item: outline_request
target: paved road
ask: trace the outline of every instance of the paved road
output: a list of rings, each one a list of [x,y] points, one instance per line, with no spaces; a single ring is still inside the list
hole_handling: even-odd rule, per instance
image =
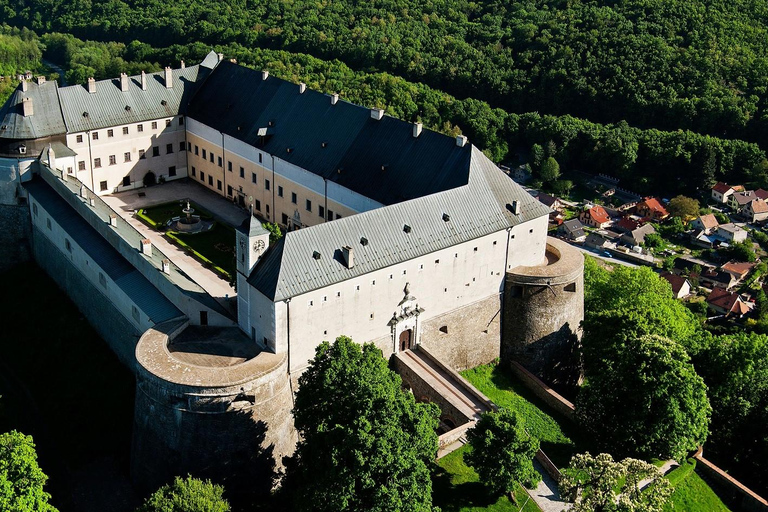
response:
[[[594,251],[585,248],[581,246],[569,244],[579,250],[585,254],[593,257],[598,258],[610,263],[615,263],[626,266],[631,267],[638,267],[639,265],[620,259],[616,257],[607,257]]]
[[[560,496],[558,486],[554,479],[546,472],[544,468],[538,461],[534,460],[534,467],[541,475],[542,479],[535,490],[527,490],[528,493],[543,512],[560,512],[571,509],[573,504],[563,500]]]

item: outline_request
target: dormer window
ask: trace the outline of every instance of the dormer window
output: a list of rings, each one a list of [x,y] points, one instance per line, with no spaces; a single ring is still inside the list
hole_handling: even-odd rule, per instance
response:
[[[22,144],[18,148],[19,153],[22,154],[26,154],[27,150],[26,146]]]

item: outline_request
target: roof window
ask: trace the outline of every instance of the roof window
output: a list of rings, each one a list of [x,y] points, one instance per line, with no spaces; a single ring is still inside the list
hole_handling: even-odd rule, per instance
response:
[[[442,218],[442,220],[446,222],[450,221],[450,217],[447,213],[443,213]]]
[[[361,237],[360,242],[361,245],[363,246],[367,246],[368,244],[368,239],[364,237]]]
[[[314,251],[312,257],[314,258],[312,259],[319,260],[321,258],[321,254],[317,251]]]
[[[410,233],[412,229],[409,225],[405,224],[403,227],[403,231],[406,233]]]

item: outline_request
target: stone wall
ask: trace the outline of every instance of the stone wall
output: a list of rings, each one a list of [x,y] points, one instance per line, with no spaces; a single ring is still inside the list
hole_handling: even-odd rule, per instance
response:
[[[515,361],[512,361],[509,366],[512,373],[519,380],[538,397],[544,401],[548,406],[557,411],[571,421],[576,422],[574,405],[556,392],[533,374],[527,370],[521,365]]]
[[[733,497],[734,501],[738,502],[744,512],[768,512],[768,501],[760,496],[711,462],[703,457],[701,448],[694,457],[697,461],[696,470],[712,481]]]
[[[499,357],[500,345],[500,311],[501,303],[499,295],[493,295],[479,301],[432,318],[422,323],[420,335],[421,345],[427,348],[431,354],[454,369],[462,370],[488,363]]]
[[[72,265],[68,258],[43,235],[34,229],[32,239],[32,249],[36,261],[67,294],[93,327],[107,343],[123,364],[131,370],[135,370],[134,350],[140,334],[134,326],[117,310],[109,299]]]
[[[2,204],[0,208],[0,272],[7,270],[20,263],[31,260],[31,250],[30,246],[31,228],[29,209],[27,205],[8,205]]]

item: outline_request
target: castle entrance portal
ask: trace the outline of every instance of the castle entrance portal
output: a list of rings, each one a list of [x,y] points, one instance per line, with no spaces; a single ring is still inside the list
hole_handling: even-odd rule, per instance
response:
[[[403,331],[400,335],[399,342],[400,340],[400,352],[412,349],[412,330],[408,329]]]

